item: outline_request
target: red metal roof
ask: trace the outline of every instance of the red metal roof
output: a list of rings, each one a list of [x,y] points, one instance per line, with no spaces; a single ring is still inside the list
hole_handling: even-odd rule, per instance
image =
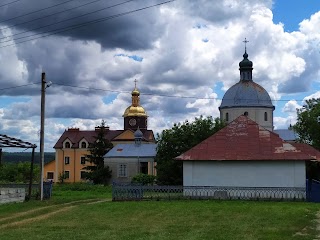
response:
[[[316,158],[317,161],[320,161],[320,151],[319,151],[313,147],[305,143],[291,143],[292,145],[296,147],[302,151],[306,153],[312,157]]]
[[[98,131],[93,130],[85,131],[77,129],[69,129],[64,132],[56,143],[53,148],[63,148],[63,142],[67,139],[69,139],[72,143],[71,148],[79,148],[79,142],[83,139],[85,139],[88,143],[92,143],[96,140],[95,136],[96,137],[98,133]],[[107,129],[105,137],[110,141],[116,141],[113,139],[122,133],[128,130],[111,130]],[[149,137],[149,136],[153,134],[153,130],[145,130],[141,132],[143,132],[144,136],[143,140],[148,141]],[[132,139],[128,139],[128,141],[132,141]],[[121,139],[121,141],[126,141],[123,139]]]
[[[257,123],[245,116],[239,116],[239,117],[222,129],[186,152],[177,157],[176,160],[216,160],[220,161],[231,160],[297,160],[303,161],[310,160],[314,160],[316,159],[299,148],[281,139],[279,135],[260,126]]]

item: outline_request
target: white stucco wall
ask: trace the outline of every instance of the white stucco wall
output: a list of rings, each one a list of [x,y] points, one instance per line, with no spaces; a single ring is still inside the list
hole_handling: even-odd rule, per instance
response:
[[[184,161],[183,166],[183,186],[214,186],[247,187],[305,187],[306,183],[306,178],[305,161]]]
[[[273,131],[273,109],[271,108],[263,108],[259,107],[253,108],[254,107],[248,108],[242,107],[236,108],[238,107],[236,107],[232,108],[220,109],[220,118],[224,120],[226,120],[226,113],[228,113],[229,117],[228,123],[229,123],[234,120],[238,117],[242,115],[246,112],[248,112],[248,117],[259,124],[261,126],[271,131]],[[265,121],[264,116],[265,112],[267,112],[267,121]]]

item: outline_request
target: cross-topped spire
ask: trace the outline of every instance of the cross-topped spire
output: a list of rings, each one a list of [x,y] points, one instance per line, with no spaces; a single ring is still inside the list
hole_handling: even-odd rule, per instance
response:
[[[135,84],[135,88],[136,90],[137,80],[136,79],[134,80]]]
[[[243,41],[245,44],[245,53],[246,51],[246,45],[249,41],[245,38],[245,40]]]

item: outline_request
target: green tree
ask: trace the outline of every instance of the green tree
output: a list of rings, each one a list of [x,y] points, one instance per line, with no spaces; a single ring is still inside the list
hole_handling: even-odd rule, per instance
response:
[[[185,121],[184,123],[173,124],[175,125],[171,129],[165,130],[159,135],[157,135],[157,154],[155,160],[157,163],[157,179],[158,183],[166,185],[182,185],[182,161],[175,161],[174,158],[185,152],[210,136],[222,128],[227,124],[218,118],[206,117],[200,116],[200,118],[197,118],[192,122]]]
[[[309,144],[318,149],[320,149],[320,123],[318,123],[317,119],[320,115],[320,99],[316,99],[312,98],[314,99],[306,100],[306,102],[301,109],[297,109],[297,122],[293,127],[293,129],[297,132],[300,141]]]
[[[104,166],[104,156],[113,146],[113,144],[105,137],[107,129],[106,130],[105,122],[103,119],[99,128],[98,133],[96,137],[94,142],[90,144],[89,149],[90,153],[86,157],[86,161],[88,161],[94,165],[92,166],[88,166],[83,169],[89,170],[90,171],[86,174],[86,178],[93,181],[94,184],[108,184],[108,182],[111,176],[111,171],[110,171],[108,166]]]
[[[29,183],[30,179],[30,163],[28,162],[20,162],[18,163],[8,163],[1,165],[0,166],[0,180],[1,182],[12,183]],[[33,175],[33,181],[37,181],[40,177],[40,170],[39,166],[34,166]]]
[[[297,109],[297,123],[293,127],[299,137],[299,141],[305,143],[309,144],[318,149],[320,149],[320,123],[318,122],[318,118],[320,115],[320,98],[316,99],[312,98],[314,99],[307,100],[301,109]],[[312,179],[316,179],[320,180],[320,164],[317,162],[310,162],[312,161],[306,163],[307,169],[307,178],[311,180]]]

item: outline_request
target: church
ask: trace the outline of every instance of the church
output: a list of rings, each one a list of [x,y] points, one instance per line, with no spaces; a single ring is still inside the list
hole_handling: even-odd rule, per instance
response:
[[[64,131],[54,146],[56,159],[44,165],[44,175],[46,180],[51,180],[58,183],[62,176],[64,176],[64,182],[69,182],[69,183],[85,181],[85,170],[83,168],[91,164],[85,160],[85,156],[89,154],[89,146],[95,139],[100,129],[101,128],[97,127],[93,130],[81,130],[78,128],[69,128]],[[136,81],[134,89],[131,93],[131,105],[126,108],[123,115],[123,129],[117,130],[113,130],[106,126],[106,132],[105,137],[115,146],[119,144],[135,144],[136,140],[135,133],[137,130],[139,133],[139,142],[143,145],[151,144],[154,148],[155,139],[153,131],[148,129],[148,116],[146,111],[140,104],[140,93],[136,86]],[[149,168],[149,172],[153,172],[153,165],[142,165],[143,169]],[[117,172],[121,172],[120,169],[113,169],[113,174],[117,174]]]
[[[299,144],[292,139],[283,139],[280,134],[287,136],[294,136],[290,130],[274,131],[273,120],[273,112],[275,108],[267,91],[261,86],[253,81],[253,63],[249,60],[246,46],[243,59],[239,64],[240,80],[226,91],[219,108],[220,112],[220,118],[227,122],[227,126],[176,158],[176,161],[183,161],[183,181],[184,189],[203,186],[219,188],[219,198],[238,198],[241,193],[233,190],[242,188],[251,190],[250,194],[256,194],[260,188],[265,192],[259,193],[263,197],[306,199],[306,161],[320,161],[320,152],[305,144]],[[196,194],[209,194],[200,189]],[[269,191],[271,189],[279,189],[277,193]],[[255,193],[252,193],[251,189],[255,189]]]

